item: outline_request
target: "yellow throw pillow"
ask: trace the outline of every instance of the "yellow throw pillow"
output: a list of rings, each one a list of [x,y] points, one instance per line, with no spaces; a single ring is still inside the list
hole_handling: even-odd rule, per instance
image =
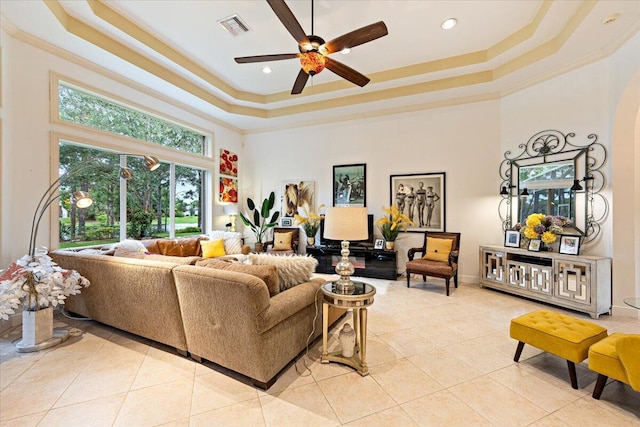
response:
[[[274,232],[274,250],[279,251],[285,251],[292,250],[292,241],[291,243],[293,233],[291,232],[281,233],[283,232]]]
[[[453,239],[444,239],[427,237],[427,243],[426,252],[422,259],[444,262],[448,262],[449,255],[453,244]]]
[[[203,258],[211,258],[225,256],[226,254],[224,247],[224,242],[222,238],[217,240],[204,240],[200,241],[201,246],[202,250],[202,254]]]

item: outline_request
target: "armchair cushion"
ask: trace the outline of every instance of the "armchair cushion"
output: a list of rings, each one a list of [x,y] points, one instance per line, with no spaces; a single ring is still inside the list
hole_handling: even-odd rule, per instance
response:
[[[274,245],[273,249],[277,251],[288,251],[292,250],[292,240],[293,232],[274,232]]]
[[[443,262],[448,262],[453,243],[453,239],[443,239],[439,238],[427,237],[426,248],[426,252],[422,259]]]
[[[453,273],[453,267],[447,263],[439,261],[427,260],[429,259],[420,259],[407,262],[407,267],[412,273],[417,274],[431,275],[436,277],[440,277],[451,276]]]
[[[223,239],[219,239],[215,240],[204,240],[200,242],[202,250],[202,254],[203,258],[212,258],[224,256],[226,255]]]

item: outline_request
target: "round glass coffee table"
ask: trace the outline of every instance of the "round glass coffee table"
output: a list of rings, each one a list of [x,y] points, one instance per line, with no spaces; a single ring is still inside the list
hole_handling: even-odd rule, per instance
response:
[[[337,362],[353,367],[360,375],[365,376],[369,374],[366,362],[366,341],[367,319],[367,307],[373,304],[376,288],[367,283],[354,281],[355,288],[354,292],[347,294],[338,292],[334,282],[328,282],[321,287],[323,295],[323,322],[322,363]],[[328,353],[327,349],[328,333],[328,314],[329,306],[331,306],[353,310],[353,315],[354,329],[356,333],[356,345],[354,354],[350,357],[342,356],[342,351]]]

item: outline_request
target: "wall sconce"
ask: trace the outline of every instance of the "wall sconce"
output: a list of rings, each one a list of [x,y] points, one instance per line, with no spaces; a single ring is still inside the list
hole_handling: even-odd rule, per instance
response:
[[[583,189],[582,185],[580,185],[580,183],[581,181],[586,183],[586,181],[595,179],[592,177],[584,177],[582,180],[574,179],[574,182],[570,190],[571,191],[582,191]]]
[[[228,204],[223,207],[224,213],[228,215],[229,215],[229,223],[230,231],[235,232],[236,232],[237,218],[238,213],[239,213],[237,204]]]
[[[510,195],[511,191],[510,191],[511,189],[517,187],[514,185],[510,185],[508,186],[502,186],[499,194],[505,196],[506,196]]]
[[[529,193],[527,188],[523,188],[523,189],[519,196],[522,198],[525,198],[529,196]]]

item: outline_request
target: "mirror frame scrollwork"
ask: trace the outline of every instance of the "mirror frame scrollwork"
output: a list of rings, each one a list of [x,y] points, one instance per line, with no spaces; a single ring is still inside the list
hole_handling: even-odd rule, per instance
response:
[[[572,218],[576,232],[582,235],[584,244],[594,241],[599,237],[602,223],[608,215],[609,207],[608,201],[602,193],[606,184],[603,169],[607,159],[605,147],[598,142],[598,136],[592,133],[587,136],[588,144],[578,145],[569,141],[576,136],[573,132],[565,134],[556,130],[545,130],[534,135],[525,143],[518,146],[519,154],[514,154],[510,151],[506,151],[499,168],[501,195],[498,211],[504,231],[512,229],[514,224],[514,217],[518,223],[520,204],[518,198],[521,188],[519,181],[519,168],[540,165],[572,161],[574,166],[574,185],[582,183],[583,190],[571,190],[571,199],[575,198],[574,205],[576,218]],[[584,214],[578,212],[578,206],[584,206]],[[580,202],[577,201],[580,194]]]

